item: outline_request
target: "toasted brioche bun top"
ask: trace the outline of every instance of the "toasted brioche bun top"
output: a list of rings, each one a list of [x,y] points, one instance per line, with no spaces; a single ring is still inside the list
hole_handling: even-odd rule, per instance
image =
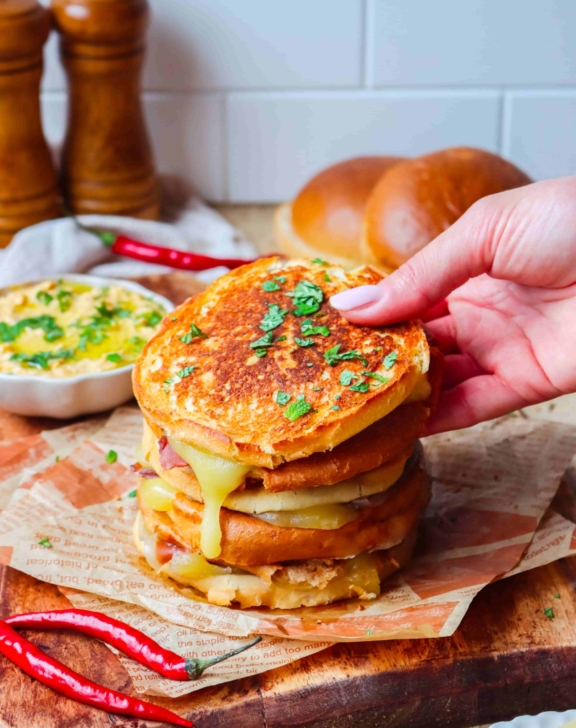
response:
[[[360,327],[347,322],[328,302],[330,296],[354,286],[377,283],[383,276],[369,267],[346,273],[342,268],[299,260],[286,263],[271,257],[232,271],[167,315],[159,332],[148,342],[133,371],[134,391],[147,420],[166,435],[209,452],[247,464],[268,467],[330,449],[369,426],[399,405],[413,388],[419,375],[429,369],[429,349],[423,327],[415,321],[381,328]],[[317,287],[324,299],[317,314],[298,316],[293,314],[297,300],[287,295],[303,280]],[[260,327],[271,306],[285,311],[278,326],[266,334]],[[338,354],[355,351],[362,359],[354,357],[330,365],[323,354],[339,345]],[[260,359],[249,345],[267,335],[274,340]],[[313,326],[328,327],[329,335],[302,333],[302,323],[308,319]],[[288,418],[300,396],[312,409],[294,419]],[[194,324],[206,337],[185,338]],[[394,352],[397,360],[386,369],[384,358]],[[264,282],[277,282],[278,290],[265,291]],[[277,403],[278,391],[290,396],[289,402]],[[362,376],[363,371],[373,372],[389,381]],[[294,339],[314,341],[312,346],[299,346]],[[350,390],[357,383],[368,391]]]
[[[293,202],[280,208],[275,219],[276,236],[283,252],[293,257],[323,255],[332,263],[342,264],[346,267],[355,267],[363,262],[360,246],[365,206],[369,196],[384,172],[400,162],[403,158],[388,156],[374,156],[350,159],[331,166],[314,176],[301,190]]]
[[[532,181],[524,172],[499,156],[482,150],[462,147],[447,149],[403,162],[386,171],[374,188],[366,205],[362,247],[365,261],[372,262],[388,269],[394,269],[406,261],[451,225],[476,201],[488,195],[528,184]]]

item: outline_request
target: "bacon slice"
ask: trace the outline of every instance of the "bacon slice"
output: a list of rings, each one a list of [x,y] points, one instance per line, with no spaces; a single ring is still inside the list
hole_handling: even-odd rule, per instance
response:
[[[169,444],[165,436],[158,441],[158,445],[160,454],[160,464],[165,471],[175,467],[187,467],[188,463],[177,454]]]

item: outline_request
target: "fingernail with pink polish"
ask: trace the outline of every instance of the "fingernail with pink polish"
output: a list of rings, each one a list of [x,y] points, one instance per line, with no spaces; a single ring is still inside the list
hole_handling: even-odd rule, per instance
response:
[[[366,285],[355,288],[336,294],[330,298],[330,304],[338,310],[347,311],[359,308],[378,301],[382,298],[383,292],[379,286],[375,285]]]

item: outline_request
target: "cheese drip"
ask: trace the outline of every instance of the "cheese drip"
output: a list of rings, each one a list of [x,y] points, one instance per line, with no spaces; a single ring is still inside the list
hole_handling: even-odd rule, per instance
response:
[[[404,401],[403,404],[413,402],[422,401],[426,401],[429,397],[431,393],[431,386],[428,380],[427,374],[423,372],[418,378],[413,389]]]
[[[172,447],[191,467],[200,485],[204,504],[201,528],[201,534],[200,547],[203,555],[209,559],[217,558],[221,552],[221,544],[222,534],[219,517],[221,508],[227,496],[241,485],[252,466],[242,465],[221,457],[207,453],[187,444],[172,439],[168,440]]]

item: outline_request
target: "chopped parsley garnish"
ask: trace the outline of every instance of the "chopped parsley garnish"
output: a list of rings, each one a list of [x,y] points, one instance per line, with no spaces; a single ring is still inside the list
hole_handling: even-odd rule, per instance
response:
[[[398,354],[396,352],[392,352],[386,356],[383,361],[384,366],[386,370],[389,370],[394,365],[398,358]]]
[[[361,374],[366,377],[371,378],[377,380],[380,384],[385,384],[390,381],[390,378],[384,377],[378,373],[366,371],[363,371]]]
[[[49,293],[47,291],[39,290],[36,295],[36,299],[43,304],[47,306],[48,306],[53,299],[53,296]]]
[[[135,498],[137,495],[137,489],[135,489],[128,493],[128,498]]]
[[[543,610],[545,615],[548,619],[554,619],[555,616],[552,608],[550,607],[548,607]]]
[[[160,323],[162,319],[162,315],[158,311],[154,310],[145,314],[140,317],[145,325],[149,327],[155,327],[159,323]]]
[[[306,365],[308,367],[310,367],[314,366],[313,362],[307,362]]]
[[[291,421],[293,421],[309,413],[312,409],[311,405],[304,399],[303,395],[300,395],[297,400],[288,405],[284,412],[284,416]]]
[[[257,357],[262,358],[266,356],[267,352],[267,350],[265,349],[256,349],[255,352],[254,352]]]
[[[558,599],[562,598],[560,596],[560,594],[556,593],[558,594],[555,594],[554,593],[553,598]]]
[[[327,264],[327,261],[320,259],[322,258],[317,257],[317,258],[311,260],[310,262],[314,264],[325,265]]]
[[[323,387],[319,386],[315,386],[317,387],[313,387],[313,391],[322,391],[323,389]]]
[[[179,337],[179,341],[189,345],[194,338],[207,338],[207,335],[200,330],[193,322],[190,326],[190,331],[181,337]]]
[[[338,394],[334,396],[335,401],[336,400],[340,400],[341,399],[341,395],[338,395]]]
[[[71,359],[74,355],[74,351],[69,349],[63,349],[53,352],[47,351],[41,352],[37,352],[31,355],[23,353],[16,353],[11,356],[9,360],[25,364],[30,367],[46,370],[49,370],[49,362],[56,359]]]
[[[283,406],[283,405],[287,404],[291,397],[292,396],[287,393],[279,390],[280,391],[277,391],[275,396],[275,400],[278,404]]]
[[[250,348],[257,349],[269,347],[273,345],[274,341],[274,336],[271,330],[265,334],[260,338],[250,343],[249,346]]]
[[[118,456],[116,451],[111,449],[112,450],[109,450],[105,457],[106,462],[109,463],[115,463],[117,460]]]
[[[360,382],[358,383],[353,385],[349,387],[349,390],[354,391],[361,392],[365,393],[365,392],[369,391],[369,384],[366,382]]]
[[[314,346],[315,342],[310,338],[302,339],[295,337],[294,340],[297,345],[304,348]]]
[[[268,333],[282,324],[286,315],[287,315],[288,311],[280,308],[279,304],[268,304],[269,310],[264,316],[259,326],[260,329]]]
[[[326,326],[313,326],[311,319],[307,319],[302,322],[301,327],[302,334],[305,336],[313,336],[315,335],[330,336],[330,329]]]
[[[284,335],[283,335],[281,336],[280,336],[275,339],[275,343],[277,342],[284,341],[288,338]]]
[[[60,460],[60,455],[56,455],[55,458],[55,462],[59,462]]]
[[[129,339],[130,343],[134,345],[136,347],[142,347],[146,344],[146,340],[142,338],[137,336],[134,336]]]
[[[48,538],[44,538],[38,542],[38,545],[40,545],[46,548],[52,548],[52,545],[49,539]]]
[[[340,353],[339,351],[341,344],[338,344],[333,347],[324,353],[324,358],[330,366],[334,366],[341,361],[346,361],[354,359],[359,359],[366,366],[368,366],[368,361],[355,350]]]
[[[262,283],[262,289],[267,292],[274,292],[282,289],[278,283],[278,282],[271,280],[267,280]]]
[[[120,354],[116,353],[111,353],[106,356],[107,360],[114,363],[117,363],[123,360]]]
[[[331,282],[331,279],[328,273],[324,272],[323,276],[323,280],[326,282]]]
[[[15,341],[27,328],[34,329],[42,329],[44,332],[44,340],[51,342],[64,336],[64,331],[56,322],[53,316],[47,315],[43,315],[36,317],[32,317],[23,319],[12,325],[0,321],[0,341],[4,343],[9,343]]]
[[[341,408],[337,405],[332,405],[331,409],[335,411],[340,411]]]
[[[195,369],[197,365],[190,365],[192,366],[187,366],[176,372],[176,376],[180,378],[180,379],[188,377]]]
[[[282,275],[281,276],[277,276],[273,279],[276,281],[281,284],[287,283],[286,282],[286,276]]]
[[[312,314],[319,311],[324,298],[323,290],[315,284],[307,280],[303,280],[298,283],[293,291],[285,294],[292,297],[296,308],[291,312],[297,316],[303,316]]]
[[[59,306],[61,312],[66,312],[70,307],[72,303],[72,292],[64,289],[60,289],[57,294],[57,298]]]
[[[343,370],[340,375],[339,379],[340,383],[344,386],[348,386],[352,384],[353,380],[357,378],[357,375],[353,372],[349,370]]]

